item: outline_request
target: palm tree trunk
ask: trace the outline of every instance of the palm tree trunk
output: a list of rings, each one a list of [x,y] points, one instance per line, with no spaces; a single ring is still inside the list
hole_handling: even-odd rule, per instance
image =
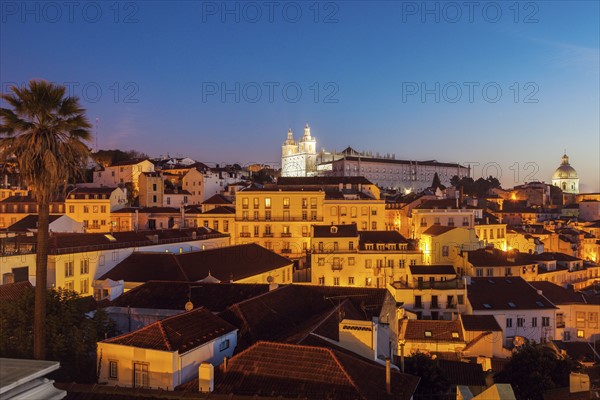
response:
[[[49,202],[43,199],[38,202],[39,206],[38,215],[38,224],[36,258],[36,274],[35,297],[34,326],[34,358],[40,360],[46,359],[46,331],[45,327],[46,311],[47,273],[49,238]]]

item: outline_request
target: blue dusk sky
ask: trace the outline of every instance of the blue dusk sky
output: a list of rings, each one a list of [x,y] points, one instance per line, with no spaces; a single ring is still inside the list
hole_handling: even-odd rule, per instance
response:
[[[600,16],[599,1],[479,2],[396,1],[274,2],[148,1],[44,2],[1,1],[0,6],[0,79],[4,93],[11,84],[21,85],[35,77],[67,85],[71,93],[80,97],[92,123],[98,119],[98,148],[136,149],[151,155],[188,156],[207,163],[280,163],[281,145],[290,127],[298,138],[305,123],[309,121],[319,149],[340,150],[349,145],[358,150],[396,154],[396,158],[471,163],[475,179],[484,174],[499,177],[505,188],[531,180],[550,181],[565,148],[573,166],[580,174],[582,192],[600,192],[600,104],[599,59]]]

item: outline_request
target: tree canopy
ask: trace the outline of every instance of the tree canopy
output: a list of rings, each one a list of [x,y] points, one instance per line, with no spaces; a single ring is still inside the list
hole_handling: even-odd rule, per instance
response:
[[[95,313],[93,318],[89,318],[85,315],[87,308],[85,298],[78,297],[77,293],[64,290],[48,289],[46,295],[46,359],[60,361],[61,367],[52,377],[60,382],[74,381],[82,383],[88,383],[95,382],[96,341],[116,335],[114,324],[101,309]],[[34,290],[30,289],[15,301],[8,301],[0,303],[0,357],[17,358],[33,358],[33,342]]]
[[[409,357],[405,358],[405,373],[420,377],[420,381],[414,396],[415,399],[423,399],[440,398],[450,393],[450,385],[448,381],[444,376],[442,370],[439,366],[437,361],[427,354],[419,352],[415,352]]]
[[[549,347],[531,342],[527,342],[514,353],[507,364],[502,371],[495,375],[495,381],[499,383],[510,383],[518,399],[542,400],[544,391],[552,388],[568,386],[570,372],[577,369],[578,365],[569,358],[561,358]]]
[[[487,195],[490,190],[494,188],[501,188],[500,182],[497,178],[490,176],[486,179],[482,178],[482,177],[476,180],[470,177],[464,177],[460,178],[456,175],[451,178],[451,185],[461,190],[462,193],[466,195],[470,195],[479,197],[483,197]]]

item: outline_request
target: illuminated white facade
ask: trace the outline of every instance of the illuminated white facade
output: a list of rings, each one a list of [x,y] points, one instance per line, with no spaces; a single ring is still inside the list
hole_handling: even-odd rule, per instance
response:
[[[317,167],[316,139],[310,135],[310,128],[307,122],[304,130],[304,134],[297,143],[294,139],[292,129],[288,130],[287,138],[282,147],[282,167],[281,176],[286,177],[297,177],[316,176]]]

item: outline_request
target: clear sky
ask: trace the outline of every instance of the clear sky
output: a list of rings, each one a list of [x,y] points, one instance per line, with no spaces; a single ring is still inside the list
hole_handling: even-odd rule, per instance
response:
[[[136,149],[152,155],[188,156],[209,163],[280,162],[281,144],[289,127],[299,136],[307,120],[320,148],[341,150],[347,146],[382,153],[395,153],[397,158],[473,163],[475,179],[486,169],[488,175],[498,176],[506,188],[533,179],[549,182],[565,148],[581,177],[581,191],[600,191],[600,159],[599,1],[477,2],[396,1],[284,2],[124,1],[70,2],[1,1],[0,78],[3,93],[10,84],[41,78],[68,85],[87,109],[90,120],[99,119],[98,148]]]

